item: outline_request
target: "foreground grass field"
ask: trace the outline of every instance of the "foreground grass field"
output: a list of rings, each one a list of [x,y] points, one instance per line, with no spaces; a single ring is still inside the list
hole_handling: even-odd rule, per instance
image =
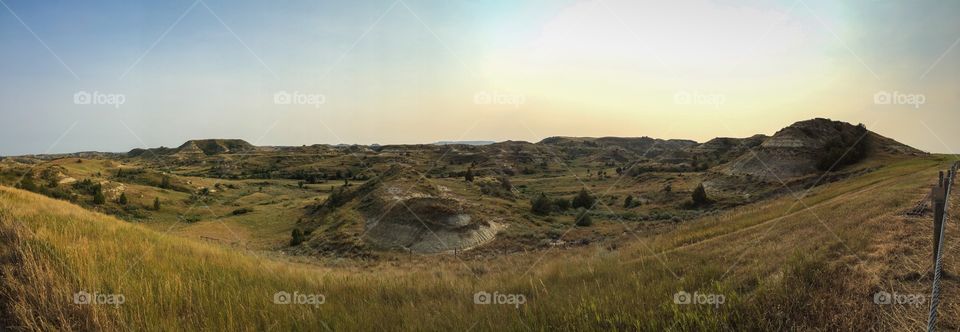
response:
[[[902,213],[926,194],[937,173],[951,162],[946,156],[893,162],[865,175],[815,188],[799,203],[790,195],[691,221],[664,235],[633,234],[633,224],[624,224],[624,237],[634,238],[627,246],[561,249],[462,261],[454,256],[416,256],[395,261],[331,268],[296,263],[167,235],[62,202],[15,189],[0,187],[0,252],[3,283],[0,301],[5,327],[15,330],[264,330],[268,331],[315,330],[744,330],[820,329],[824,330],[917,329],[925,324],[928,301],[920,305],[879,305],[874,302],[876,292],[929,295],[930,219],[902,217]],[[946,279],[941,308],[941,329],[960,329],[960,293],[955,279]],[[957,224],[954,216],[947,232],[947,271],[957,271]],[[323,294],[323,305],[274,303],[278,292],[306,295]],[[523,304],[475,304],[477,292],[523,296]],[[74,297],[79,293],[122,295],[123,304],[85,304]],[[681,291],[723,300],[723,304],[678,304],[675,297]]]

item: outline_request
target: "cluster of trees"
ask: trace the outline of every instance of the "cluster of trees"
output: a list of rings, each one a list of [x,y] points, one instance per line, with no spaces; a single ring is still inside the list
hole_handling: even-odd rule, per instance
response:
[[[866,127],[862,124],[860,124],[850,131],[841,130],[840,134],[828,141],[824,148],[824,152],[818,162],[817,168],[822,171],[828,171],[832,169],[853,164],[865,158],[868,153],[870,142],[869,136]]]
[[[583,209],[587,210],[592,208],[597,200],[583,187],[578,194],[570,200],[562,198],[551,199],[543,193],[531,200],[531,211],[536,214],[541,215],[546,215],[555,211],[565,211],[571,208],[578,209]]]

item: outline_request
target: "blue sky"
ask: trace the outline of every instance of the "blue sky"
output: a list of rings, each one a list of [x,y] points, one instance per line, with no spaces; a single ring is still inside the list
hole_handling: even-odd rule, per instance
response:
[[[295,145],[319,143],[419,143],[443,140],[538,140],[548,136],[647,136],[704,140],[717,136],[745,136],[773,131],[795,121],[819,116],[866,124],[876,131],[925,150],[944,152],[960,150],[960,132],[950,126],[960,120],[960,45],[959,1],[667,1],[286,1],[35,1],[1,0],[0,27],[0,155],[90,150],[123,151],[142,146],[174,146],[193,138],[242,138],[259,145]],[[123,104],[78,104],[73,97],[78,93],[122,96]],[[277,93],[320,98],[324,103],[277,103]],[[876,103],[878,92],[894,96],[893,103]]]

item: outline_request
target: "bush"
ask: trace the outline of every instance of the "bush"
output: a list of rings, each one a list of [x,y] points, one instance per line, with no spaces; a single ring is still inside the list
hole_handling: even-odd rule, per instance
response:
[[[541,215],[546,215],[550,213],[553,208],[553,204],[547,196],[543,192],[536,198],[531,201],[531,211],[536,214]]]
[[[571,205],[570,200],[563,198],[558,198],[554,200],[554,206],[560,211],[564,211],[570,209]]]
[[[332,191],[326,200],[323,206],[334,208],[339,207],[348,202],[351,198],[344,188],[343,186]]]
[[[464,177],[467,182],[473,182],[474,178],[474,174],[473,173],[472,168],[468,168],[468,169],[465,174]]]
[[[161,207],[161,204],[159,198],[155,198],[153,205],[153,209],[156,211],[159,211]]]
[[[126,193],[121,193],[120,197],[118,199],[118,203],[121,205],[126,205],[128,202],[128,200],[125,194]]]
[[[585,188],[582,188],[576,197],[574,197],[571,203],[573,208],[581,208],[588,209],[592,208],[595,203],[595,198],[589,194]]]
[[[304,242],[305,239],[303,234],[301,230],[299,229],[294,229],[292,232],[291,236],[292,236],[290,243],[291,246],[296,246]]]
[[[502,189],[506,191],[512,191],[513,187],[509,177],[505,176],[502,176],[498,178],[501,188]]]
[[[632,195],[628,195],[624,200],[624,208],[631,208],[635,206],[634,203],[635,205],[634,199]]]
[[[234,215],[234,216],[246,214],[255,211],[251,208],[243,207],[245,208],[240,208],[232,211],[232,215]]]
[[[19,188],[25,190],[33,192],[37,192],[38,188],[36,184],[35,184],[31,175],[27,173],[27,175],[23,177],[19,184]]]
[[[78,191],[82,193],[90,195],[94,195],[101,190],[101,186],[99,184],[95,184],[91,179],[85,179],[80,181],[73,183],[73,188]]]
[[[576,218],[576,225],[582,227],[587,227],[592,225],[593,223],[592,219],[586,209],[580,208],[577,213]]]
[[[863,159],[867,156],[870,142],[867,130],[863,124],[859,124],[853,131],[842,132],[839,136],[828,141],[824,148],[823,154],[817,164],[817,168],[822,171],[829,171],[833,167],[841,167],[853,164]]]
[[[697,206],[704,205],[711,203],[711,200],[707,196],[705,189],[702,183],[695,188],[692,195],[693,204]]]
[[[93,204],[97,205],[101,205],[105,203],[106,199],[101,189],[96,192],[93,197]]]

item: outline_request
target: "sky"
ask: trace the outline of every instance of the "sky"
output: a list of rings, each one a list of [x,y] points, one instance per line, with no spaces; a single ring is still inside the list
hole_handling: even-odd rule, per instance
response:
[[[960,152],[960,20],[960,1],[679,0],[673,1],[606,0],[504,1],[447,0],[267,1],[228,0],[110,1],[0,0],[0,155],[97,151],[121,152],[140,147],[177,146],[192,138],[241,138],[258,145],[430,143],[445,140],[538,140],[552,136],[645,136],[705,141],[715,137],[744,137],[759,133],[769,135],[794,122],[817,117],[860,123],[881,134],[930,152]]]

